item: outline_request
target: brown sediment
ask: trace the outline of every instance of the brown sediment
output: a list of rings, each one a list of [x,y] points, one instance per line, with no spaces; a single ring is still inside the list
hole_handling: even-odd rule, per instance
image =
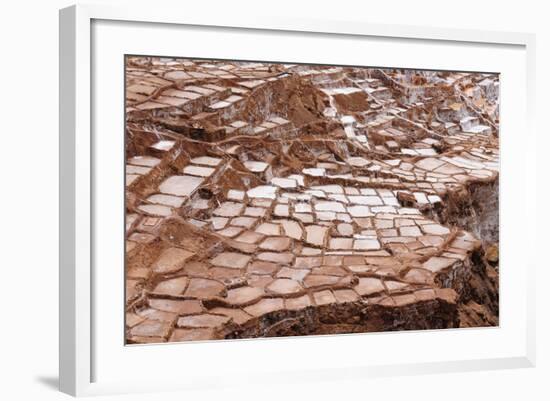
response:
[[[127,57],[126,196],[126,341],[132,343],[453,328],[498,325],[498,226],[499,151],[498,132],[498,75],[354,68]]]

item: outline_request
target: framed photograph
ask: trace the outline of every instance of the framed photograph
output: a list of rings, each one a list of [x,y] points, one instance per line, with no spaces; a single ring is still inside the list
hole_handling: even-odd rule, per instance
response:
[[[534,36],[526,34],[442,29],[348,22],[260,18],[229,21],[215,14],[204,17],[142,9],[114,9],[102,6],[74,6],[60,11],[60,180],[61,184],[60,323],[60,388],[73,395],[206,388],[228,385],[244,375],[258,382],[305,380],[419,373],[534,366],[534,261],[528,252],[535,213],[529,191],[534,179],[535,149],[519,145],[533,142]]]

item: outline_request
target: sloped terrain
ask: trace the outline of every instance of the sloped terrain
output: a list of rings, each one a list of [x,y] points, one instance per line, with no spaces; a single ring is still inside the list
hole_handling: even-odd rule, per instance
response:
[[[498,325],[498,295],[499,75],[482,74],[138,57],[126,58],[126,342],[135,343],[483,326]]]

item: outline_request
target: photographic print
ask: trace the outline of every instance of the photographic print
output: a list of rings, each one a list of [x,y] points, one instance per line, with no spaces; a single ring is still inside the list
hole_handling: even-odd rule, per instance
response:
[[[499,77],[497,73],[438,71],[380,67],[316,65],[129,55],[125,59],[125,310],[126,344],[153,343],[499,326]]]

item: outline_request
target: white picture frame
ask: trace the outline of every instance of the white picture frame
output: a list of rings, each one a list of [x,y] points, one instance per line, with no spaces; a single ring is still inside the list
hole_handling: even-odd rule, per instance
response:
[[[60,10],[60,390],[73,395],[87,395],[173,389],[197,389],[231,385],[230,371],[208,371],[200,361],[219,353],[242,357],[242,366],[232,367],[236,371],[248,372],[257,382],[270,381],[276,374],[281,383],[296,380],[317,380],[350,376],[359,380],[363,377],[535,366],[535,354],[534,255],[521,265],[521,272],[503,269],[502,306],[518,305],[504,314],[499,329],[465,329],[443,333],[384,333],[366,335],[315,337],[300,340],[296,348],[294,338],[174,345],[147,346],[141,349],[125,347],[121,338],[107,346],[104,338],[117,333],[116,312],[108,320],[103,312],[106,302],[97,303],[94,293],[101,287],[106,294],[116,293],[119,281],[107,281],[105,275],[96,272],[97,264],[103,257],[95,254],[94,236],[106,225],[98,221],[103,210],[96,193],[105,193],[97,154],[116,163],[120,148],[109,150],[94,138],[94,130],[106,128],[122,135],[123,115],[112,114],[113,119],[101,119],[102,105],[95,107],[103,89],[94,88],[94,76],[101,82],[105,57],[99,55],[108,37],[112,43],[110,56],[122,54],[146,51],[147,35],[136,45],[136,36],[124,38],[124,31],[136,34],[144,30],[156,38],[187,34],[183,30],[192,28],[194,37],[207,36],[218,31],[247,40],[261,34],[266,41],[297,37],[305,41],[330,41],[336,37],[343,45],[362,39],[398,44],[405,41],[411,46],[439,46],[442,59],[430,68],[452,69],[453,61],[445,61],[445,46],[453,46],[453,52],[463,52],[467,48],[478,49],[479,54],[494,48],[493,66],[499,61],[499,50],[514,63],[501,68],[517,68],[521,73],[504,74],[502,86],[513,85],[519,99],[511,99],[503,88],[502,127],[502,175],[504,196],[501,208],[502,222],[508,227],[524,224],[534,232],[536,209],[532,204],[527,208],[528,194],[512,194],[514,186],[534,184],[535,150],[528,147],[517,148],[508,127],[522,130],[524,142],[535,143],[534,120],[534,62],[535,36],[523,33],[493,32],[392,25],[376,25],[365,22],[282,19],[250,15],[237,20],[228,20],[214,12],[208,16],[187,15],[179,10],[148,8],[113,8],[108,6],[80,5]],[[464,358],[453,357],[452,350],[442,349],[429,360],[419,360],[414,353],[385,359],[372,353],[372,361],[353,359],[354,355],[342,356],[336,351],[353,343],[356,347],[375,338],[378,344],[387,341],[427,344],[438,342],[443,337],[458,344],[471,342],[482,337],[495,347],[464,354]],[[115,370],[142,358],[152,361],[169,361],[183,349],[198,366],[187,380],[163,375],[161,369],[148,381],[116,374]],[[263,351],[278,355],[284,350],[297,356],[303,353],[314,356],[320,347],[326,350],[328,356],[324,365],[313,359],[311,365],[296,363],[295,369],[287,370],[275,361],[271,368],[243,366]],[[383,66],[407,66],[406,54],[394,54]],[[502,241],[523,241],[508,230]],[[156,54],[172,56],[195,56],[199,54],[165,54],[166,45]],[[517,256],[512,249],[501,253],[512,261]],[[112,88],[119,102],[123,99],[122,88]],[[240,59],[245,52],[235,45],[235,59]],[[258,60],[276,60],[265,53],[256,55]],[[108,302],[117,302],[117,295],[104,295]],[[230,57],[232,49],[225,49],[219,58]],[[321,59],[330,65],[330,54]],[[523,211],[515,215],[509,211],[519,208]],[[114,75],[123,73],[113,65]],[[423,67],[416,61],[409,67]],[[511,117],[512,110],[520,110]]]

